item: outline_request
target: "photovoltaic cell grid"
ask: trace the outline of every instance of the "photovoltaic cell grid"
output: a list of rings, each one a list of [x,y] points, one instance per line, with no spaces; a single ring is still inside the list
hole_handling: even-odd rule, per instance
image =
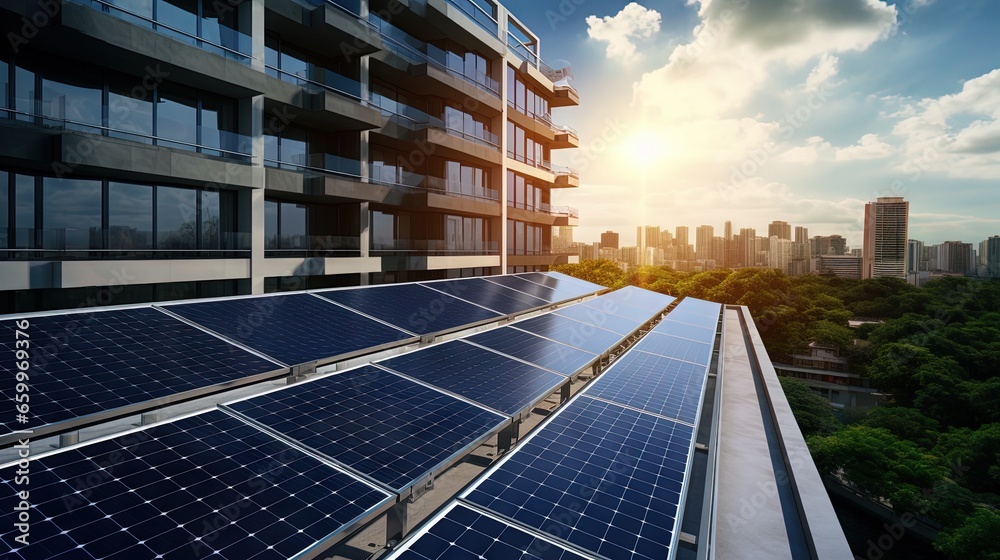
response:
[[[556,290],[520,277],[511,275],[485,277],[486,280],[533,296],[551,303],[568,299],[567,297],[558,298]]]
[[[373,366],[364,367],[307,382],[225,405],[257,423],[374,479],[394,490],[401,491],[423,477],[460,450],[497,429],[510,419]]]
[[[566,377],[518,361],[468,343],[456,340],[378,362],[378,364],[474,401],[509,415],[517,414],[552,392],[567,381]]]
[[[570,286],[585,293],[593,293],[606,290],[604,286],[586,281],[558,272],[549,271],[544,273],[538,272],[524,273],[518,274],[518,276],[551,287],[556,287],[560,285],[566,286]]]
[[[644,558],[661,560],[669,555],[694,429],[683,424],[583,396],[567,405],[463,495],[469,502],[609,558]]]
[[[555,314],[595,326],[618,334],[623,337],[635,331],[648,317],[644,320],[626,318],[606,313],[598,309],[577,305],[573,305],[552,312]]]
[[[598,378],[586,390],[587,395],[601,398],[691,424],[695,424],[707,372],[707,367],[634,350],[629,352]]]
[[[398,552],[387,558],[397,560],[586,560],[582,556],[550,541],[540,539],[525,531],[506,522],[500,521],[462,504],[453,503],[412,541],[400,548]]]
[[[315,294],[382,320],[404,330],[421,335],[436,332],[448,330],[468,324],[500,318],[501,314],[491,311],[436,290],[416,284],[390,284],[390,285],[320,292]],[[464,290],[458,289],[456,295],[462,294]]]
[[[52,351],[33,355],[30,371],[31,403],[29,422],[25,424],[7,424],[8,418],[4,418],[4,429],[8,431],[33,428],[141,403],[254,375],[282,369],[279,365],[260,357],[152,308],[129,309],[32,317],[27,331],[34,353],[46,348]],[[12,360],[4,362],[0,393],[5,401],[13,403],[16,377],[13,360],[16,348],[15,320],[0,322],[0,346]]]
[[[611,300],[627,306],[654,311],[661,310],[674,301],[674,297],[632,286],[628,286],[604,295]]]
[[[623,337],[622,335],[558,315],[550,314],[545,314],[514,323],[512,327],[572,346],[596,354],[601,354],[620,342]]]
[[[466,279],[421,283],[421,285],[450,294],[505,315],[518,313],[546,305],[548,301],[493,283],[481,278],[466,278]]]
[[[164,306],[168,310],[215,332],[228,337],[288,365],[293,365],[320,360],[410,338],[410,334],[368,318],[310,294],[287,295],[202,302]]]
[[[666,319],[664,319],[651,330],[649,334],[657,334],[697,341],[705,341],[712,340],[715,335],[715,326],[708,328],[699,327]],[[669,313],[667,317],[671,317]]]
[[[624,304],[608,297],[611,294],[608,294],[583,302],[575,306],[590,308],[600,312],[633,320],[643,319],[643,321],[650,319],[654,315],[662,310],[662,308],[642,308]]]
[[[721,310],[721,304],[700,300],[693,298],[685,298],[668,314],[664,320],[667,321],[686,324],[698,327],[711,329],[714,333],[717,324]]]
[[[574,347],[510,327],[502,327],[473,335],[465,340],[566,375],[573,375],[596,359],[598,355]]]
[[[711,359],[712,348],[711,338],[707,338],[705,342],[700,342],[656,332],[649,332],[640,342],[635,345],[635,349],[661,356],[673,358],[707,366]]]
[[[354,520],[390,501],[389,495],[315,459],[217,410],[30,461],[32,517],[30,545],[14,549],[5,557],[27,560],[46,558],[123,560],[213,558],[239,560],[285,560],[346,529]],[[15,466],[0,471],[1,507],[12,512],[15,498]],[[7,526],[4,542],[15,545],[13,530]]]

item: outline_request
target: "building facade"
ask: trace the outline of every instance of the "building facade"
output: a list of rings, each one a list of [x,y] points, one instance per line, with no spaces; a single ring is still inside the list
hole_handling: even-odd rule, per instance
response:
[[[552,228],[577,225],[576,210],[552,206],[552,190],[580,186],[577,172],[551,163],[554,150],[578,147],[578,134],[552,120],[553,108],[577,106],[580,98],[566,80],[567,68],[551,68],[540,57],[540,40],[501,5],[487,0],[418,0],[402,4],[380,0],[116,1],[66,0],[45,13],[36,1],[18,1],[0,4],[0,25],[7,40],[0,50],[0,250],[0,312],[139,302],[546,269],[568,259],[552,250]],[[47,23],[28,33],[23,22],[44,17]]]
[[[875,201],[865,205],[862,278],[891,277],[906,279],[906,264],[908,232],[908,215],[909,203],[901,197],[880,197]]]
[[[610,231],[603,232],[600,237],[600,244],[602,248],[618,249],[620,245],[620,237],[618,233],[608,230]]]

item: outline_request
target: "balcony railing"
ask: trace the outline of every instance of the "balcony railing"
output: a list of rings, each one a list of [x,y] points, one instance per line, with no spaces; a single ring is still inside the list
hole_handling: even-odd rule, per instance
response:
[[[46,104],[40,101],[27,102],[20,100],[18,105],[29,104],[36,108],[31,112],[0,108],[0,118],[7,116],[35,123],[48,128],[76,131],[114,138],[194,152],[246,162],[252,162],[251,148],[252,144],[249,136],[205,126],[193,126],[189,123],[161,119],[157,121],[160,126],[166,123],[176,124],[178,128],[186,128],[201,140],[193,141],[127,130],[91,123],[87,123],[64,118]],[[162,128],[174,128],[169,126]]]
[[[408,128],[416,130],[428,127],[445,128],[445,120],[434,117],[423,111],[393,100],[373,92],[370,97],[370,102],[376,107],[382,110],[383,114],[399,124]]]
[[[516,54],[533,66],[538,66],[540,61],[538,55],[530,49],[528,45],[524,43],[512,33],[508,32],[507,43],[508,47],[512,49]]]
[[[370,248],[372,253],[406,255],[415,254],[435,256],[474,255],[499,255],[499,244],[495,241],[408,240],[399,239],[391,240],[373,240]]]
[[[281,235],[274,234],[265,237],[265,245],[264,249],[266,258],[295,258],[318,257],[355,257],[360,256],[360,238],[356,236],[289,235]]]
[[[464,60],[462,70],[449,64],[449,57],[446,51],[415,38],[374,14],[369,14],[369,21],[380,33],[384,40],[386,48],[407,60],[412,64],[419,64],[428,63],[446,72],[462,79],[474,85],[496,97],[500,96],[499,82],[483,73],[467,74],[464,70]]]
[[[484,130],[477,131],[477,133],[469,133],[449,127],[445,127],[445,132],[449,134],[472,142],[481,145],[494,149],[499,150],[499,136],[491,132]]]
[[[546,162],[547,166],[555,175],[560,176],[568,176],[579,179],[579,174],[577,170],[573,168],[565,166],[556,165]]]
[[[197,246],[197,234],[191,222],[188,226],[173,232],[159,232],[157,242],[154,248],[154,231],[144,231],[129,227],[95,228],[0,228],[0,260],[61,260],[158,259],[250,258],[251,234],[247,232],[201,232],[201,247]]]
[[[507,157],[530,166],[547,171],[552,171],[551,163],[545,160],[539,160],[527,157],[523,154],[515,154],[512,150],[507,150]]]
[[[541,203],[529,204],[525,202],[508,202],[508,206],[529,211],[538,212],[556,216],[568,216],[574,218],[579,218],[579,212],[576,208],[568,206],[553,206],[547,203]]]
[[[118,6],[111,0],[65,0],[69,2],[91,7],[120,19],[174,38],[182,42],[248,65],[252,59],[252,40],[250,36],[229,28],[218,25],[213,19],[203,18],[199,25],[208,24],[208,29],[203,28],[199,34],[181,30],[166,24],[153,17],[154,12],[152,2],[147,3],[149,14],[144,14]]]
[[[479,26],[495,37],[499,35],[499,25],[496,19],[490,14],[489,14],[475,2],[471,0],[446,0],[451,4],[467,15],[471,19]]]
[[[376,164],[370,164],[370,182],[423,191],[450,196],[480,200],[494,203],[499,201],[499,191],[481,186],[443,178],[413,173],[399,169]]]
[[[351,98],[363,103],[362,86],[360,82],[320,67],[314,67],[310,69],[311,77],[305,77],[298,73],[291,73],[266,64],[266,72],[271,76],[299,86],[308,91],[327,91]]]
[[[324,153],[316,153],[312,154],[301,154],[284,159],[278,160],[267,158],[263,159],[265,166],[298,171],[341,176],[357,179],[361,178],[361,164],[360,160]]]

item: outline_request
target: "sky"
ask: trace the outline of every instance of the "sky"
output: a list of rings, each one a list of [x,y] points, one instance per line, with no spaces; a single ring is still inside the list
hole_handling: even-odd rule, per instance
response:
[[[507,0],[502,3],[539,36],[542,59],[554,67],[570,64],[581,106],[553,109],[553,120],[579,130],[581,149],[553,151],[552,162],[577,168],[582,176],[580,189],[553,190],[553,204],[579,207],[581,215],[575,241],[594,242],[607,228],[621,233],[623,245],[633,243],[637,224],[665,227],[713,225],[720,236],[725,220],[732,220],[734,231],[751,226],[764,236],[772,219],[808,227],[810,235],[842,234],[852,247],[861,247],[863,204],[883,196],[901,196],[910,202],[910,237],[930,244],[952,239],[975,243],[1000,232],[1000,2],[991,0],[649,0],[634,2],[585,0]]]

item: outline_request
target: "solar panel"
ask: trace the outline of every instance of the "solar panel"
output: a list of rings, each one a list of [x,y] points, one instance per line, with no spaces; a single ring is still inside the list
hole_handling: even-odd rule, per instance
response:
[[[567,382],[566,377],[501,355],[486,349],[456,340],[377,362],[381,365],[510,415],[516,415],[548,395]]]
[[[416,284],[392,284],[364,288],[318,292],[314,294],[339,303],[382,320],[404,330],[421,335],[430,333],[443,331],[474,323],[497,319],[502,315],[441,292]]]
[[[608,289],[601,285],[580,279],[558,272],[552,271],[548,271],[543,273],[524,273],[518,275],[533,281],[540,282],[534,275],[540,274],[550,279],[586,290],[591,293]]]
[[[582,395],[564,407],[461,496],[469,502],[608,558],[653,559],[661,560],[668,557],[676,528],[676,520],[694,433],[689,426]]]
[[[657,324],[650,332],[653,333],[683,338],[691,340],[704,341],[712,340],[715,335],[715,329],[705,328],[674,321],[669,318],[671,314],[668,314],[666,319]]]
[[[464,340],[474,343],[566,375],[573,375],[596,359],[597,355],[583,350],[510,327],[504,327],[476,334]]]
[[[634,350],[629,352],[600,376],[588,387],[586,394],[654,413],[691,424],[695,424],[707,373],[707,367]]]
[[[3,418],[4,429],[8,431],[33,428],[121,408],[281,369],[278,365],[152,308],[127,309],[31,317],[27,333],[34,349],[30,371],[31,405],[27,424],[13,424],[13,414]],[[3,399],[14,403],[16,375],[12,368],[16,347],[15,320],[0,321],[0,347],[13,358],[2,365],[4,373],[0,388]]]
[[[555,302],[570,299],[566,297],[559,298],[556,294],[556,290],[534,282],[512,275],[484,277],[485,280],[534,296],[547,302]]]
[[[549,275],[550,273],[531,272],[533,273],[523,273],[514,275],[514,276],[554,289],[556,293],[556,297],[555,301],[563,301],[592,294],[607,289],[602,286],[583,281],[578,279],[563,275],[558,277]]]
[[[670,321],[705,328],[712,329],[718,324],[718,314],[711,315],[689,312],[679,309],[675,309],[669,313],[667,317]]]
[[[661,310],[674,301],[674,297],[632,286],[627,286],[616,291],[605,294],[605,297],[620,303],[634,307],[646,309],[647,308],[653,311]]]
[[[438,281],[420,284],[431,288],[448,293],[506,315],[522,312],[527,310],[544,306],[550,302],[494,283],[481,278],[467,278],[459,280]]]
[[[512,326],[518,329],[551,339],[596,354],[601,354],[619,343],[624,336],[564,317],[552,314],[545,314],[525,320],[516,322]]]
[[[293,294],[279,296],[244,298],[171,305],[164,308],[198,324],[246,345],[286,364],[292,365],[321,360],[401,341],[412,337],[407,333],[378,322],[309,294]]]
[[[6,558],[33,560],[44,558],[132,560],[206,557],[237,560],[289,559],[333,536],[344,533],[356,520],[391,503],[395,498],[282,442],[222,412],[214,411],[35,459],[30,462],[32,520],[29,545],[13,549]],[[16,465],[0,471],[5,508],[16,494],[13,484]],[[16,528],[4,527],[4,541],[13,545]]]
[[[479,441],[507,423],[510,419],[371,365],[301,383],[225,406],[255,422],[380,482],[393,490],[402,491],[444,463],[466,447]]]
[[[687,361],[707,366],[711,359],[712,347],[711,343],[704,343],[653,332],[651,332],[635,345],[635,349],[661,356]]]
[[[608,297],[604,295],[591,300],[579,303],[574,307],[584,307],[592,309],[608,314],[613,315],[640,322],[645,322],[661,311],[661,309],[643,308],[627,305]]]
[[[586,558],[556,543],[541,539],[509,523],[485,514],[466,505],[453,502],[426,527],[419,530],[387,559],[402,560],[586,560]]]
[[[557,310],[554,314],[572,319],[614,332],[622,336],[630,334],[638,328],[643,321],[624,318],[617,315],[613,315],[591,307],[585,307],[577,305],[573,305],[568,307]]]

